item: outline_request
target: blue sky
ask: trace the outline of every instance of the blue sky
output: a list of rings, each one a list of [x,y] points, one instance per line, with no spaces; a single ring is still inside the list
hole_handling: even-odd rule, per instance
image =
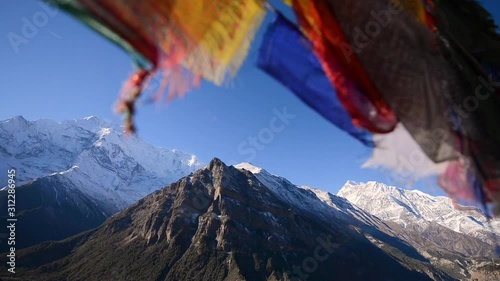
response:
[[[229,165],[249,160],[273,173],[286,177],[297,184],[314,186],[335,193],[348,180],[362,181],[375,180],[391,184],[390,178],[377,171],[360,169],[360,165],[370,156],[371,151],[333,126],[301,102],[291,93],[261,71],[255,66],[260,36],[273,15],[269,13],[245,63],[229,86],[217,87],[203,82],[200,89],[191,92],[184,98],[167,104],[163,103],[145,105],[140,108],[136,119],[140,137],[157,146],[172,148],[195,154],[203,161],[207,162],[214,157],[219,157]],[[121,86],[133,69],[130,59],[124,52],[69,16],[59,11],[49,10],[40,1],[26,0],[0,0],[0,82],[2,101],[0,105],[0,121],[20,114],[29,120],[48,118],[59,121],[95,115],[116,123],[121,123],[121,118],[113,113],[112,109]],[[9,38],[10,33],[21,34],[26,20],[37,21],[39,25],[25,41],[14,47]],[[272,122],[285,108],[291,119],[287,119],[287,124],[276,121],[279,131],[269,134]],[[494,15],[496,20],[500,22],[500,4],[496,1],[484,1],[485,5]],[[425,191],[433,193],[436,187],[430,180],[417,186]],[[260,133],[267,142],[252,146],[250,137],[258,138]],[[41,12],[49,16],[45,18],[36,16]],[[277,1],[272,1],[279,8],[284,7]]]

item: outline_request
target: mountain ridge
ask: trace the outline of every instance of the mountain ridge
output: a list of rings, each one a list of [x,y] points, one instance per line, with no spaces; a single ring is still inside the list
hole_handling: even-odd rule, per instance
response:
[[[338,191],[337,195],[345,198],[362,209],[386,221],[392,221],[404,227],[409,222],[417,223],[421,220],[425,221],[434,222],[456,232],[466,234],[480,239],[492,245],[496,245],[498,242],[496,237],[500,235],[500,220],[494,218],[489,221],[487,217],[479,208],[471,206],[461,206],[454,203],[452,199],[442,196],[432,196],[419,190],[411,190],[403,189],[379,183],[373,181],[365,183],[348,182]]]
[[[21,116],[17,116],[0,122],[0,156],[2,160],[0,166],[6,169],[12,167],[16,168],[17,172],[16,183],[21,185],[37,178],[62,174],[74,181],[80,181],[89,180],[94,183],[94,190],[90,190],[87,185],[88,192],[97,192],[94,198],[98,199],[104,195],[99,186],[111,187],[121,193],[112,197],[123,197],[123,203],[119,209],[136,201],[152,191],[195,171],[202,167],[202,163],[193,155],[186,154],[179,151],[153,147],[136,136],[125,136],[122,129],[118,126],[93,116],[81,119],[58,122],[48,119],[41,119],[34,121],[28,121]],[[6,182],[6,175],[0,175],[0,182]],[[143,189],[138,184],[152,186],[148,189]],[[136,194],[129,189],[136,189]],[[130,188],[131,184],[136,186]]]
[[[305,205],[292,204],[285,198],[313,199],[315,195],[310,191],[285,184],[281,192],[294,192],[287,196],[276,194],[277,189],[266,185],[248,170],[227,165],[215,158],[210,164],[190,175],[145,197],[123,211],[112,216],[102,225],[96,229],[60,242],[47,243],[20,251],[19,258],[43,256],[42,252],[59,250],[60,255],[26,264],[19,271],[21,276],[29,280],[35,276],[39,280],[66,280],[64,276],[72,280],[92,280],[97,278],[108,280],[214,280],[324,280],[325,275],[340,280],[365,280],[374,276],[387,280],[433,280],[456,280],[429,264],[423,257],[410,247],[405,248],[395,247],[403,243],[396,238],[388,236],[373,226],[361,222],[352,224],[347,214],[319,216],[313,212],[304,212]],[[370,232],[387,246],[383,249],[373,244],[364,231]],[[195,198],[206,197],[206,204],[196,205]]]
[[[78,119],[59,122],[48,119],[29,121],[19,116],[0,122],[0,167],[6,171],[12,168],[16,169],[16,191],[19,202],[16,207],[19,218],[19,228],[26,235],[20,238],[18,248],[29,246],[43,241],[64,238],[97,226],[114,213],[122,210],[148,194],[199,169],[203,165],[195,156],[175,150],[154,147],[135,136],[126,136],[120,127],[94,116]],[[0,181],[0,216],[7,217],[7,193],[5,189],[7,181],[7,173],[1,173]],[[0,251],[7,245],[1,244]],[[45,224],[45,227],[32,227]],[[80,224],[72,223],[79,220]],[[66,218],[61,220],[58,216]]]

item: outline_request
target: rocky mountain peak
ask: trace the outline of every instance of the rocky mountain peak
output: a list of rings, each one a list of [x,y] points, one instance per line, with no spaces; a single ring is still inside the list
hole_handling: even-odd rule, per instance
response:
[[[222,170],[227,167],[223,161],[216,157],[214,157],[210,162],[208,166],[208,169],[211,170]]]
[[[9,121],[13,122],[24,123],[28,123],[28,122],[22,115],[19,115],[15,116],[9,120],[3,121],[5,122],[9,122]]]

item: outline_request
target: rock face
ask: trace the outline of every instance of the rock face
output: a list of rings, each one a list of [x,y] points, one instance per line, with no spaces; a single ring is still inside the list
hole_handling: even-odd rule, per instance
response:
[[[90,117],[80,120],[57,122],[50,120],[27,121],[20,116],[0,122],[0,167],[4,172],[12,168],[16,169],[17,198],[16,211],[19,221],[19,227],[26,236],[19,240],[19,249],[48,240],[62,239],[97,226],[111,215],[129,206],[153,191],[195,171],[202,166],[195,156],[172,150],[154,147],[136,137],[123,135],[120,127],[101,120],[96,117]],[[6,216],[7,207],[6,190],[0,192],[0,213],[2,217]],[[0,173],[0,188],[7,185],[7,173]],[[5,251],[5,244],[1,243],[0,251]]]
[[[274,176],[247,164],[234,167],[225,165],[219,159],[215,159],[205,168],[145,197],[126,209],[114,215],[99,227],[62,241],[44,243],[18,252],[19,267],[15,276],[27,280],[251,280],[456,280],[430,264],[427,259],[401,240],[381,231],[382,221],[352,205],[346,200],[330,194],[315,192],[310,188],[294,186],[283,178]]]

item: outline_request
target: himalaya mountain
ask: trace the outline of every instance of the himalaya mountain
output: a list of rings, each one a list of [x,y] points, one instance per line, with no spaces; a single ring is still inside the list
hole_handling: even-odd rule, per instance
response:
[[[448,272],[458,272],[454,276],[460,280],[475,280],[500,280],[500,260],[498,260],[498,248],[500,244],[500,219],[495,219],[488,221],[482,211],[475,207],[461,206],[453,203],[450,198],[441,196],[436,197],[424,193],[418,190],[406,190],[375,182],[357,183],[348,181],[337,195],[345,198],[358,207],[371,214],[381,219],[393,228],[399,226],[398,236],[406,241],[414,247],[433,264]],[[487,262],[488,256],[493,262]]]
[[[43,243],[17,252],[18,267],[15,276],[24,280],[187,280],[233,281],[240,280],[382,280],[471,280],[472,274],[498,272],[500,265],[490,258],[468,257],[452,249],[445,249],[435,246],[437,250],[424,255],[421,249],[412,245],[404,234],[418,229],[406,230],[401,225],[383,220],[357,207],[344,198],[312,188],[294,185],[287,180],[247,163],[229,167],[217,159],[213,159],[209,165],[145,197],[126,209],[112,216],[99,227],[61,241]],[[469,239],[482,247],[481,254],[489,254],[488,240],[462,233],[460,239]],[[467,260],[469,264],[462,267],[445,267],[431,259],[436,258],[454,263],[457,256]],[[5,277],[8,271],[0,269],[0,277]],[[496,280],[479,277],[481,281]]]
[[[58,122],[50,120],[27,121],[21,115],[11,119],[0,122],[0,170],[6,171],[0,174],[0,188],[7,185],[7,170],[12,168],[16,169],[16,208],[18,220],[18,249],[47,240],[62,239],[97,226],[111,215],[127,207],[148,194],[197,170],[202,166],[196,157],[174,150],[154,147],[135,136],[125,136],[120,127],[94,117],[88,117],[81,120]],[[6,215],[7,208],[6,191],[0,192],[0,214]]]
[[[407,229],[419,226],[421,232],[430,227],[437,225],[448,229],[458,234],[462,234],[473,237],[490,245],[494,245],[499,242],[500,237],[496,237],[500,234],[500,220],[496,219],[489,222],[483,212],[479,209],[475,207],[461,206],[454,203],[450,198],[442,196],[435,197],[422,192],[418,190],[407,190],[375,182],[359,183],[348,181],[337,195],[344,198],[369,213],[385,221],[393,222]],[[468,249],[465,244],[463,248],[458,248],[459,245],[455,245],[457,251],[461,251],[466,255],[471,255],[484,256],[485,252],[480,252],[480,248]]]

